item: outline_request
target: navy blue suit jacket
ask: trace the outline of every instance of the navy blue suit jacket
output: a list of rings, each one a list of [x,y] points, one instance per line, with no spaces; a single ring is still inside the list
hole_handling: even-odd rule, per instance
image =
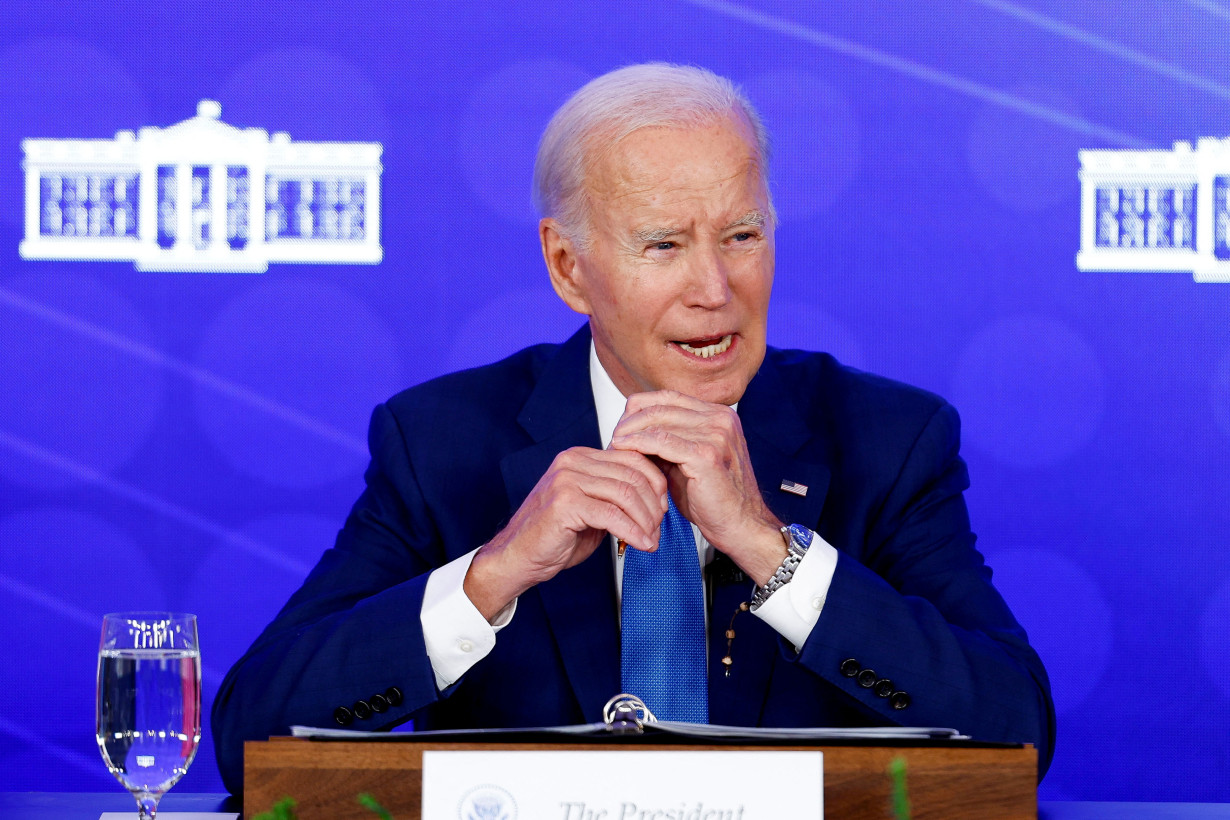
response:
[[[220,769],[229,790],[242,790],[242,741],[286,733],[289,724],[332,725],[334,709],[397,686],[402,703],[353,727],[378,729],[414,718],[418,728],[534,726],[598,721],[605,700],[620,691],[618,619],[611,554],[601,547],[586,561],[520,596],[514,620],[499,635],[494,650],[446,692],[437,690],[418,618],[429,571],[485,543],[508,521],[559,452],[572,446],[601,446],[588,374],[589,334],[585,328],[562,345],[536,345],[496,364],[443,377],[402,392],[373,412],[366,487],[338,537],[300,589],[225,678],[214,704],[212,723]],[[1044,667],[998,592],[974,543],[962,494],[969,480],[959,455],[956,411],[934,395],[841,366],[829,355],[770,349],[738,407],[761,492],[778,518],[812,527],[841,553],[822,616],[799,652],[751,614],[739,616],[731,675],[722,672],[726,627],[754,585],[721,555],[709,568],[709,704],[713,723],[754,726],[924,725],[954,727],[979,739],[1035,742],[1044,771],[1053,749],[1053,706]],[[898,709],[840,669],[849,658],[910,696],[908,708]],[[808,486],[803,497],[780,490],[784,478]]]

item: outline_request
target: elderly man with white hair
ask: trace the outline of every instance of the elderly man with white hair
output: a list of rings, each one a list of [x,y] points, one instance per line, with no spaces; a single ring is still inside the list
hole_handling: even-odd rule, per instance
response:
[[[980,739],[1035,743],[1043,772],[1053,750],[1054,712],[1046,673],[975,549],[962,493],[968,484],[954,409],[935,395],[844,367],[826,354],[768,349],[765,324],[774,274],[775,215],[768,185],[768,139],[754,108],[731,82],[702,69],[650,63],[620,69],[589,82],[556,112],[542,138],[534,176],[543,254],[555,292],[589,322],[564,344],[539,344],[492,365],[435,379],[397,395],[373,413],[366,487],[332,549],[225,679],[214,704],[213,725],[219,762],[228,789],[242,790],[241,742],[286,732],[292,723],[386,729],[413,718],[417,728],[522,727],[597,721],[608,697],[634,693],[661,719],[746,726],[948,725]]]

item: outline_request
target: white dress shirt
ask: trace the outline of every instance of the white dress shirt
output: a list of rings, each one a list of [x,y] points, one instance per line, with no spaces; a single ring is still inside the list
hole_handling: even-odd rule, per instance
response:
[[[463,591],[463,581],[477,549],[433,571],[427,583],[420,615],[427,651],[438,687],[442,690],[455,683],[494,647],[498,632],[510,622],[515,613],[515,600],[488,623]],[[802,646],[822,611],[837,563],[837,550],[816,535],[789,583],[774,593],[753,614],[768,624],[797,648]],[[615,428],[624,411],[626,399],[614,384],[602,366],[591,341],[589,369],[602,446],[608,448]],[[713,559],[714,549],[693,524],[700,562],[705,566]],[[617,600],[622,595],[622,561],[612,536],[610,549],[614,560]],[[754,589],[749,581],[749,600]]]

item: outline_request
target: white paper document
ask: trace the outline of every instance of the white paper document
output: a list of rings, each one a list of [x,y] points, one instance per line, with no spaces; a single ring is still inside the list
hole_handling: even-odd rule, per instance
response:
[[[663,721],[645,724],[645,735],[657,732],[700,740],[711,739],[758,741],[789,741],[798,742],[835,740],[920,740],[927,739],[968,740],[969,736],[961,735],[955,729],[928,727],[849,727],[827,728],[771,728],[743,727]],[[498,741],[501,735],[513,735],[535,733],[557,734],[563,736],[605,736],[611,734],[610,727],[602,723],[550,727],[530,727],[518,729],[478,729],[388,733],[324,727],[291,726],[292,736],[308,738],[421,742],[463,736],[490,736],[491,740]]]

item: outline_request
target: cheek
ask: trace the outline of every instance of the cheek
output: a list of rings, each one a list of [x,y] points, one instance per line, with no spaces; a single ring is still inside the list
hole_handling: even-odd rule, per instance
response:
[[[773,272],[771,258],[768,265],[764,264],[764,260],[756,260],[755,264],[749,264],[740,277],[734,288],[744,306],[754,313],[761,314],[766,312],[771,293],[773,281]]]
[[[633,299],[634,289],[627,286],[630,279],[626,273],[616,268],[612,270],[604,267],[589,273],[586,277],[586,291],[596,310],[609,315],[616,315],[626,312]]]
[[[617,317],[625,326],[637,328],[640,333],[645,333],[657,324],[660,316],[669,308],[670,301],[664,295],[648,284],[644,277],[628,276],[622,287],[616,286],[608,289],[604,295],[610,314]]]

